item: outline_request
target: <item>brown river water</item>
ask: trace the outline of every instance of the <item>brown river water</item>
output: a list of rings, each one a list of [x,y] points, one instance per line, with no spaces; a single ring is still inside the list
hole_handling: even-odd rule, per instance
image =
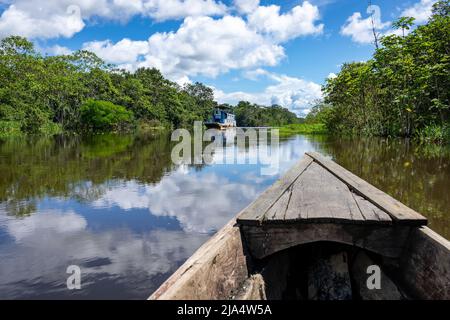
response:
[[[145,299],[200,246],[216,231],[276,180],[308,151],[316,151],[333,158],[336,162],[427,217],[431,228],[450,240],[450,147],[417,144],[403,139],[371,139],[297,135],[281,139],[278,154],[280,161],[278,173],[270,176],[262,175],[260,165],[219,164],[175,165],[170,158],[174,144],[167,133],[149,133],[136,135],[101,135],[85,137],[24,138],[0,140],[0,299],[30,298],[69,299]],[[71,264],[81,268],[81,290],[67,290],[66,282],[69,275],[66,271]],[[232,144],[228,149],[239,148]],[[250,154],[255,150],[244,150]]]

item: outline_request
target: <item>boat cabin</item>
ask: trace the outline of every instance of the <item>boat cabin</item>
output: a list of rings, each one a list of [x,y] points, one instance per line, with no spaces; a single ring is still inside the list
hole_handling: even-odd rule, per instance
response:
[[[232,127],[236,126],[236,124],[235,115],[227,112],[223,110],[218,109],[214,111],[213,116],[212,122],[214,122],[220,124],[224,126]]]

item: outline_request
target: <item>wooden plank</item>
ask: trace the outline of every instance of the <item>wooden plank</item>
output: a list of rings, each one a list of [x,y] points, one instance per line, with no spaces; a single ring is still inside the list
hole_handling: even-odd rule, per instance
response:
[[[404,253],[401,262],[399,276],[410,292],[414,294],[413,298],[418,299],[441,300],[450,300],[450,242],[432,230],[426,227],[412,229],[407,248]]]
[[[280,221],[280,222],[284,221],[287,207],[291,197],[292,191],[292,186],[286,190],[283,194],[272,206],[266,213],[264,219],[263,219],[265,222],[270,221]]]
[[[427,225],[427,219],[415,211],[378,189],[368,183],[332,161],[325,158],[316,152],[306,153],[315,160],[345,183],[354,191],[368,200],[373,204],[388,213],[396,223],[400,223],[417,226]]]
[[[342,243],[369,250],[386,257],[399,258],[403,252],[408,242],[408,238],[411,227],[402,225],[381,225],[322,223],[302,223],[297,225],[287,224],[277,224],[258,226],[245,225],[241,227],[246,244],[252,256],[258,259],[261,259],[280,251],[299,245],[316,242],[323,241]]]
[[[289,203],[288,204],[285,215],[284,220],[289,220],[290,222],[297,221],[304,221],[308,219],[308,214],[307,207],[309,203],[303,191],[304,187],[305,189],[304,183],[305,179],[299,177],[299,179],[293,184]],[[303,173],[305,174],[309,169],[309,168]]]
[[[285,220],[286,223],[308,219],[308,222],[342,222],[363,223],[365,220],[360,211],[348,187],[323,167],[316,163],[312,163],[302,175],[294,184],[292,190],[291,200],[286,211]]]
[[[388,224],[392,223],[392,220],[388,214],[374,205],[369,201],[365,199],[359,195],[355,193],[351,193],[354,198],[363,216],[366,221],[371,221],[375,222]]]
[[[259,197],[239,214],[236,221],[240,224],[261,224],[265,214],[272,206],[283,194],[314,160],[310,157],[306,155],[281,178],[270,187]]]
[[[203,245],[169,278],[148,298],[152,300],[198,300],[228,299],[234,295],[239,287],[248,277],[247,258],[245,254],[242,242],[240,229],[236,224],[235,218],[233,219],[220,230],[209,240]]]

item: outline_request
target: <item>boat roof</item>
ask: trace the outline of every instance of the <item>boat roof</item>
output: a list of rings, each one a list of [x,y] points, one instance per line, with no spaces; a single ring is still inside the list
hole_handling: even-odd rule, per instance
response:
[[[348,171],[331,160],[317,153],[306,153],[303,159],[299,162],[271,187],[267,190],[238,216],[237,222],[242,225],[259,225],[312,223],[382,224],[397,224],[413,226],[427,225],[427,219],[410,208]]]

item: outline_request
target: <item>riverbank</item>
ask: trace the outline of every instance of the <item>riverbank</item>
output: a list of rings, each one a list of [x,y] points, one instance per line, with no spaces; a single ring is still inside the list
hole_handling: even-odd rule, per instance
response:
[[[302,123],[300,124],[291,124],[275,128],[279,130],[279,134],[282,138],[283,137],[289,136],[297,134],[325,134],[328,132],[326,126],[323,124],[319,123],[315,123],[311,124]]]
[[[29,137],[50,137],[58,135],[85,135],[96,134],[100,135],[111,134],[145,134],[146,132],[165,131],[169,130],[173,127],[169,125],[167,126],[142,122],[136,124],[133,128],[124,130],[98,131],[84,131],[64,130],[56,124],[43,128],[37,132],[33,133],[25,132],[21,130],[20,124],[12,121],[7,122],[5,121],[0,121],[0,139],[24,138]]]
[[[36,136],[49,137],[60,134],[79,134],[79,135],[96,133],[99,134],[132,134],[134,133],[139,134],[147,132],[162,131],[173,129],[173,126],[144,122],[140,122],[131,128],[121,130],[101,131],[82,131],[65,130],[55,125],[55,128],[48,128],[32,134],[21,131],[20,125],[12,122],[7,123],[4,125],[0,124],[0,139],[14,138],[19,137]],[[272,127],[279,130],[279,135],[285,137],[297,134],[326,134],[327,130],[324,124],[290,124],[279,127]]]

